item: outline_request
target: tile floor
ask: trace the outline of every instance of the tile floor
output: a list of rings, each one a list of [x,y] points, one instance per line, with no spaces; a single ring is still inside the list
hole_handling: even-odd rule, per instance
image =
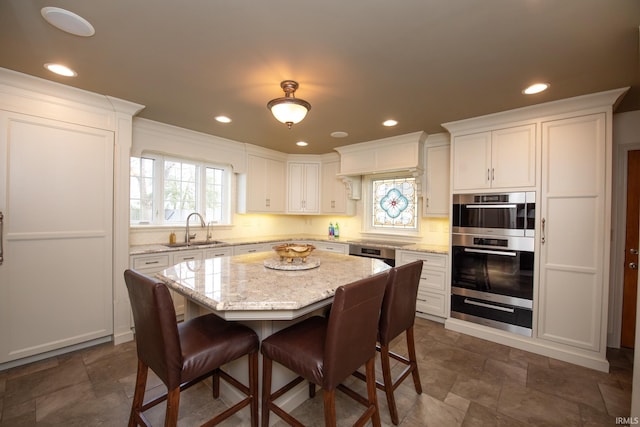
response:
[[[610,373],[606,374],[446,330],[441,324],[417,318],[415,330],[423,394],[417,396],[409,377],[396,391],[402,427],[431,426],[616,426],[616,417],[628,416],[630,408],[633,351],[609,349]],[[0,372],[0,426],[124,426],[127,422],[135,378],[136,360],[135,343],[128,343],[116,347],[106,344]],[[207,384],[200,384],[185,392],[181,400],[179,426],[198,425],[223,406],[224,402],[212,400]],[[322,426],[322,393],[317,393],[315,398],[306,402],[294,411],[294,415],[308,426]],[[361,407],[339,392],[337,410],[340,425],[350,425],[357,418]],[[163,425],[163,405],[146,413],[154,425]],[[226,421],[227,426],[247,425],[248,410],[243,410],[241,414]],[[391,425],[384,396],[378,394],[383,425]],[[163,387],[156,376],[151,376],[148,397]],[[363,383],[352,377],[348,382],[354,387],[364,387]],[[401,339],[393,343],[396,350],[401,351],[405,346]]]

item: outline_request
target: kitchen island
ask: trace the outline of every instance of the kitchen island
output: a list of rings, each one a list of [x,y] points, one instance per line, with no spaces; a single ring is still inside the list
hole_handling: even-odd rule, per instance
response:
[[[264,321],[296,319],[331,303],[337,287],[388,270],[389,266],[377,259],[365,258],[319,251],[314,251],[305,263],[295,262],[290,269],[277,269],[265,267],[265,263],[277,262],[277,255],[273,252],[269,252],[212,258],[182,262],[159,272],[155,275],[170,288],[185,296],[187,302],[185,315],[187,319],[198,314],[200,307],[210,311],[228,320],[257,320]],[[320,265],[310,268],[315,263]],[[294,269],[298,266],[305,269]],[[283,268],[288,268],[285,262]]]
[[[239,321],[255,330],[261,340],[282,329],[319,311],[332,303],[336,288],[340,286],[389,270],[389,266],[380,260],[319,251],[314,251],[300,270],[282,270],[266,267],[265,263],[271,266],[279,262],[276,252],[263,252],[251,254],[210,258],[182,262],[157,273],[156,277],[174,291],[186,296],[185,320],[209,311],[228,320]],[[280,401],[280,406],[289,412],[308,398],[308,389],[306,383],[300,383]],[[283,367],[274,364],[272,383],[275,389],[290,381],[295,375]],[[246,365],[240,361],[235,361],[225,366],[226,370],[246,384],[247,380]],[[221,381],[222,398],[229,404],[241,399],[235,389]],[[289,267],[285,261],[283,268]]]

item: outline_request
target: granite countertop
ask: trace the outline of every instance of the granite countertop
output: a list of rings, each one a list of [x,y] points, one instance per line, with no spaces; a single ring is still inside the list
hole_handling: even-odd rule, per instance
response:
[[[214,258],[198,261],[186,261],[166,269],[156,274],[157,278],[192,301],[211,310],[222,312],[223,317],[228,318],[229,312],[236,312],[236,316],[231,318],[274,319],[294,318],[305,313],[305,308],[329,304],[337,287],[388,270],[390,267],[380,260],[368,258],[356,257],[315,250],[306,262],[315,260],[320,267],[296,271],[277,270],[265,267],[265,262],[273,259],[276,255],[270,252]],[[264,312],[284,311],[286,318],[277,313]],[[260,312],[251,315],[241,313]]]
[[[263,236],[257,237],[225,239],[224,242],[186,247],[169,247],[163,244],[157,244],[135,245],[130,247],[130,255],[138,255],[199,249],[235,246],[245,244],[253,244],[272,243],[286,241],[315,241],[329,243],[358,244],[370,244],[374,242],[376,246],[381,246],[399,250],[405,250],[430,253],[443,254],[447,254],[449,250],[448,246],[434,245],[419,243],[414,244],[398,242],[388,241],[360,239],[347,239],[331,240],[324,236],[314,235],[288,235],[286,236]]]

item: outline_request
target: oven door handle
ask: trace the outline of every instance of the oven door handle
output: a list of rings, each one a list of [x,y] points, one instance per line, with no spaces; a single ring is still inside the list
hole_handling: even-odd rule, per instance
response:
[[[510,252],[498,251],[479,249],[464,248],[464,251],[470,253],[486,254],[493,255],[516,257],[518,253],[514,252]]]
[[[511,308],[493,305],[472,300],[465,298],[464,301],[465,304],[473,305],[485,308],[493,309],[511,313],[514,313],[515,309]]]
[[[503,208],[501,209],[510,208],[517,208],[517,204],[475,204],[473,205],[470,204],[466,205],[466,208],[480,209],[489,208]]]

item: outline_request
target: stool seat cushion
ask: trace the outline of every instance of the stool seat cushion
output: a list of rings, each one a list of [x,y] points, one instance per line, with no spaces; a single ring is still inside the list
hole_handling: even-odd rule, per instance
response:
[[[259,340],[257,335],[252,329],[235,322],[229,322],[213,314],[207,314],[178,324],[178,329],[183,360],[183,364],[181,376],[181,382],[191,381],[206,372],[211,371],[246,354],[257,351],[259,347]]]
[[[274,334],[263,340],[261,351],[266,356],[293,371],[314,384],[323,385],[324,371],[324,347],[327,330],[327,317],[313,316]]]

